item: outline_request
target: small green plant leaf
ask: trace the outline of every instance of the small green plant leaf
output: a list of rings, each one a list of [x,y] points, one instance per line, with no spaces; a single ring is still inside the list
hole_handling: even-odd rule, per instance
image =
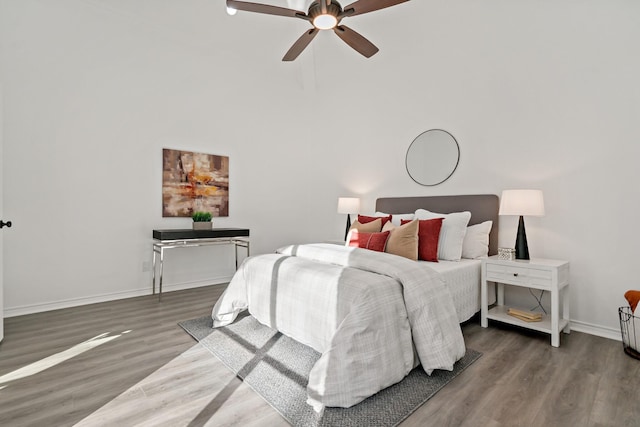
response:
[[[192,215],[192,220],[195,222],[210,222],[212,218],[212,214],[209,212],[199,211],[195,211]]]

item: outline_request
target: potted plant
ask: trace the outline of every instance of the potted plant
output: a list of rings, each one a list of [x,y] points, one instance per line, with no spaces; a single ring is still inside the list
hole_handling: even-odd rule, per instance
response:
[[[197,211],[192,214],[193,226],[193,230],[211,230],[213,225],[211,220],[213,215],[209,212]]]

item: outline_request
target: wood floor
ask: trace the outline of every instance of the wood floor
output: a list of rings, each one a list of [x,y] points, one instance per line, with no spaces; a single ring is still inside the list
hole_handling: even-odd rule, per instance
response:
[[[278,426],[288,426],[285,420],[205,349],[200,346],[178,326],[177,322],[209,314],[215,301],[224,289],[223,285],[166,293],[161,303],[151,296],[130,299],[5,319],[5,339],[0,345],[0,426]],[[575,332],[562,336],[561,348],[550,347],[548,336],[494,324],[486,330],[474,322],[463,326],[467,346],[482,352],[483,356],[400,425],[406,426],[640,426],[640,362],[625,355],[619,342]]]

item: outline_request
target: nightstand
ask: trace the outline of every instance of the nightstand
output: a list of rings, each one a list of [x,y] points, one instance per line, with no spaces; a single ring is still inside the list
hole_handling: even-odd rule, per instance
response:
[[[481,326],[486,328],[490,319],[534,330],[551,334],[551,345],[559,348],[560,340],[560,331],[570,333],[569,306],[569,261],[542,259],[520,260],[499,260],[496,255],[482,260],[481,297]],[[551,314],[543,316],[542,321],[536,322],[526,322],[507,314],[508,308],[504,306],[504,285],[536,289],[551,292]],[[488,282],[493,282],[497,284],[497,304],[489,310],[488,305]],[[560,310],[560,303],[562,299],[562,314]]]

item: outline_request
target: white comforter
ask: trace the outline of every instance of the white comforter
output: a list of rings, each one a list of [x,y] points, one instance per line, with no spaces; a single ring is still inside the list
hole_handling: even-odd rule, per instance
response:
[[[429,374],[435,369],[452,370],[454,363],[465,354],[465,345],[451,296],[439,274],[426,265],[388,254],[328,244],[289,246],[281,249],[277,253],[248,258],[234,276],[227,289],[215,305],[212,314],[215,328],[232,322],[240,311],[247,309],[259,321],[317,350],[322,355],[311,370],[307,390],[310,404],[317,410],[325,406],[350,407],[383,389],[402,380],[416,364],[414,347],[423,368]]]

